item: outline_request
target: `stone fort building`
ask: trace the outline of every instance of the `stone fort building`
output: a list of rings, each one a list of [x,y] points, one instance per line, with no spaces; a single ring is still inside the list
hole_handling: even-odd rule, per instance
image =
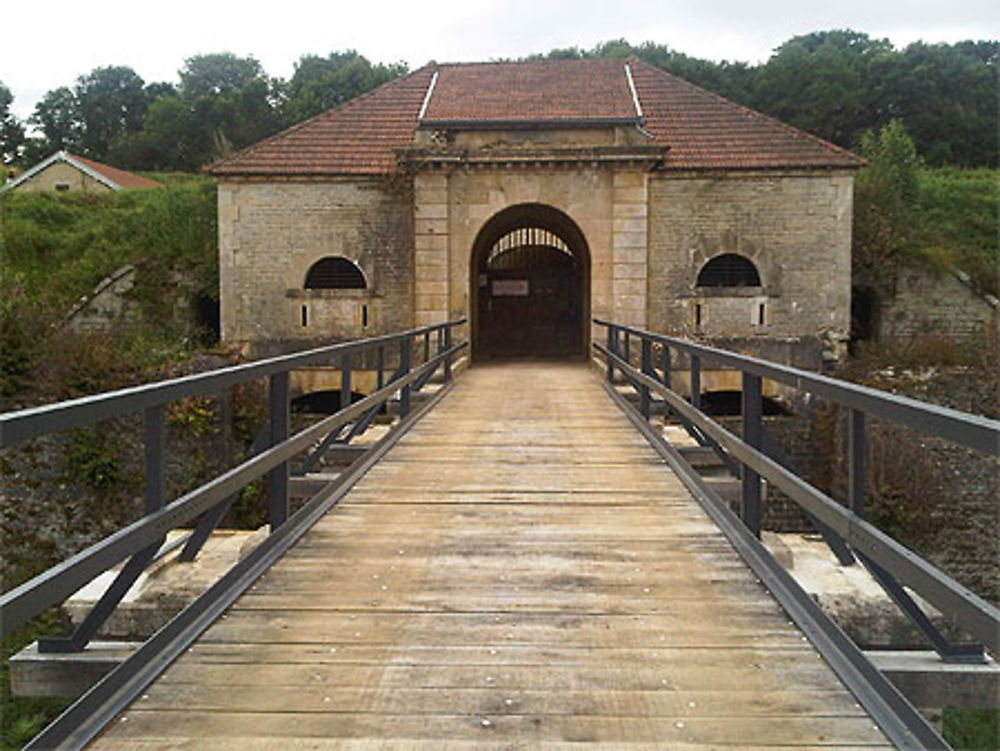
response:
[[[333,340],[378,334],[466,316],[475,357],[557,354],[585,356],[594,316],[683,336],[705,339],[811,366],[847,339],[850,314],[852,179],[862,160],[845,150],[740,106],[634,59],[429,65],[267,139],[210,167],[218,182],[222,336],[258,353],[311,340]]]

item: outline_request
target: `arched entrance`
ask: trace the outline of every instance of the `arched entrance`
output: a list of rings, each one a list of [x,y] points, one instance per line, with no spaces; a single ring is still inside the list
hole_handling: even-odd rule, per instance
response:
[[[590,304],[590,254],[583,233],[571,218],[557,209],[541,204],[520,204],[505,209],[490,219],[479,232],[473,246],[470,279],[473,353],[478,357],[559,356],[585,356]]]

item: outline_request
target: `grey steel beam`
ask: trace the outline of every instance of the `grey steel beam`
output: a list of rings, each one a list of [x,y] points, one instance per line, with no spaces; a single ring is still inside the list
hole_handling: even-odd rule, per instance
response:
[[[741,403],[743,442],[757,450],[762,450],[762,381],[760,377],[744,373],[742,379]],[[744,465],[741,474],[741,516],[744,523],[755,537],[760,538],[761,532],[761,477],[752,469]]]
[[[104,420],[140,411],[186,397],[217,393],[235,385],[258,378],[268,377],[276,373],[330,363],[339,355],[358,352],[382,344],[396,343],[402,337],[412,338],[426,332],[465,323],[465,318],[454,321],[421,327],[407,332],[353,341],[219,369],[209,372],[114,391],[33,408],[0,414],[0,448],[5,448],[38,436],[88,425]]]
[[[848,443],[847,447],[848,459],[848,506],[857,515],[863,517],[865,513],[866,467],[866,420],[864,411],[851,408],[848,425]]]
[[[269,378],[270,430],[270,446],[280,446],[288,439],[290,431],[290,378],[288,371],[274,374]],[[272,533],[286,521],[289,509],[288,483],[289,479],[289,463],[285,460],[270,470],[267,475],[268,507],[268,521]]]
[[[612,325],[622,330],[649,337],[654,341],[665,343],[681,351],[739,370],[782,383],[851,408],[923,431],[1000,458],[1000,421],[974,415],[835,379],[818,374],[727,351],[600,320],[593,319],[599,325]]]

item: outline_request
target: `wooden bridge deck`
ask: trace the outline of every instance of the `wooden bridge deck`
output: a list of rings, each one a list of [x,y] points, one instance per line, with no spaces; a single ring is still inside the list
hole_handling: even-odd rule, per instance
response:
[[[480,749],[829,748],[888,747],[885,738],[745,566],[676,478],[602,391],[595,374],[581,365],[525,363],[474,368],[357,486],[95,742],[95,748],[438,750]]]

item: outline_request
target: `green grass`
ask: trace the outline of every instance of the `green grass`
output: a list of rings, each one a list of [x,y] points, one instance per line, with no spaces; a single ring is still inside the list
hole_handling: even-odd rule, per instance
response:
[[[975,709],[962,709],[946,708],[943,714],[943,733],[946,741],[954,748],[960,751],[995,751],[1000,748],[1000,709],[991,708]]]
[[[64,620],[57,609],[53,608],[39,616],[30,624],[5,638],[0,646],[0,740],[0,751],[11,751],[21,748],[62,712],[71,702],[66,699],[40,698],[21,698],[12,696],[9,671],[9,658],[40,636],[63,633],[65,627]]]
[[[1000,296],[1000,249],[997,239],[1000,234],[1000,169],[966,169],[945,167],[934,169],[923,169],[918,172],[919,196],[917,202],[918,237],[915,250],[918,256],[934,264],[955,266],[971,275],[974,285],[982,292]]]

